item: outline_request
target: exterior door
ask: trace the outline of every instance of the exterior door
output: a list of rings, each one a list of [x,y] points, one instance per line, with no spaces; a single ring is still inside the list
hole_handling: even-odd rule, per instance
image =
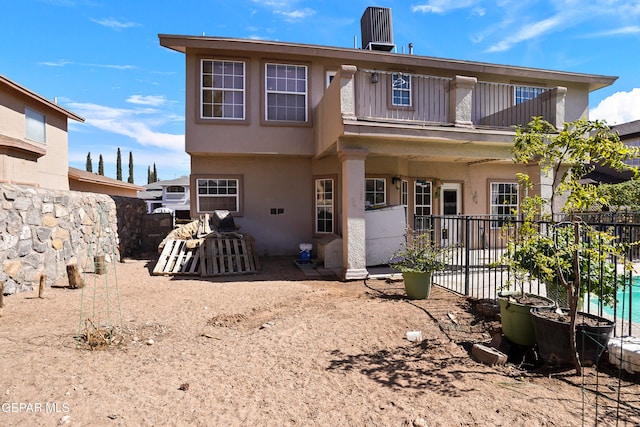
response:
[[[460,241],[459,226],[459,221],[456,217],[462,214],[462,183],[442,183],[440,190],[440,213],[442,217],[441,237],[440,236],[442,246],[458,245]]]

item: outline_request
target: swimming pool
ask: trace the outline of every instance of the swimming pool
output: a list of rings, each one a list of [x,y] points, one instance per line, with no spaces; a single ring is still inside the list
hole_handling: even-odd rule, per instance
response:
[[[630,310],[631,312],[631,321],[640,324],[640,276],[634,276],[631,287],[627,287],[623,290],[619,290],[616,297],[617,301],[616,306],[616,317],[628,321]],[[597,313],[599,300],[595,295],[590,298],[591,310]],[[614,307],[603,305],[603,313],[612,317],[614,314]]]

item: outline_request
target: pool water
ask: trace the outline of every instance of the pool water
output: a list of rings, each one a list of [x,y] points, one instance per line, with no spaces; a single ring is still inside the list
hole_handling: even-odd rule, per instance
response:
[[[631,312],[631,321],[635,323],[640,323],[640,276],[634,276],[631,288],[627,286],[625,290],[620,290],[617,292],[616,317],[628,321],[630,310]],[[592,296],[590,300],[592,313],[594,309],[597,311],[599,301],[597,297]],[[614,316],[614,307],[603,305],[603,313],[610,316]]]

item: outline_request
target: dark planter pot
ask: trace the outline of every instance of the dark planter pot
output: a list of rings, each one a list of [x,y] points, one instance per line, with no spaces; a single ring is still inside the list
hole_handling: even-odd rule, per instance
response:
[[[529,294],[524,295],[534,298],[542,303],[534,305],[528,304],[521,304],[513,300],[522,294],[517,291],[514,292],[500,292],[498,295],[500,310],[502,330],[505,337],[511,342],[522,346],[533,347],[536,343],[536,338],[530,311],[534,307],[554,307],[555,303],[551,300],[537,295]]]
[[[553,365],[568,365],[572,363],[572,356],[570,346],[570,321],[562,321],[546,317],[542,311],[550,309],[539,308],[531,310],[531,316],[533,321],[540,357],[546,362]],[[607,347],[608,341],[612,333],[614,325],[613,321],[588,313],[578,312],[579,316],[576,323],[576,345],[580,363],[584,366],[590,366],[596,364]],[[580,323],[580,316],[596,321],[597,325]]]

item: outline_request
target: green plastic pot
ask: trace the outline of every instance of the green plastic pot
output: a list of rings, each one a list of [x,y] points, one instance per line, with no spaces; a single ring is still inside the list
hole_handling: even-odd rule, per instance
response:
[[[534,305],[530,304],[521,304],[508,298],[522,295],[520,291],[510,291],[508,292],[500,292],[498,295],[500,309],[502,329],[504,336],[511,342],[522,346],[533,347],[537,342],[532,318],[530,312],[532,308],[551,308],[555,307],[554,301],[548,298],[532,294],[525,295],[538,299],[542,302]]]
[[[429,298],[432,281],[432,273],[428,272],[402,272],[406,294],[409,299],[425,299]]]

